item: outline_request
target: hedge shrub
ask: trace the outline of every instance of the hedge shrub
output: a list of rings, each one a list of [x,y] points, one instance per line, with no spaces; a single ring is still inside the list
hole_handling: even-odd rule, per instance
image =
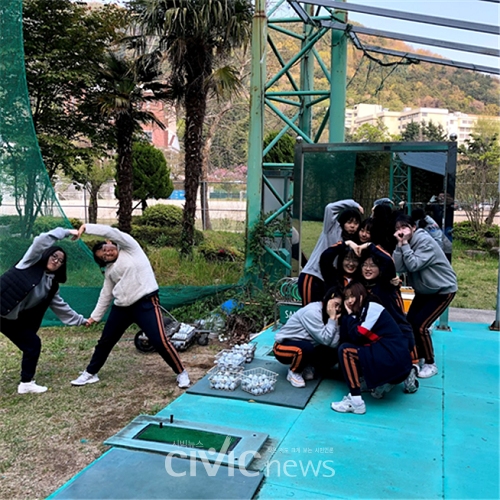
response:
[[[234,247],[229,246],[225,246],[215,245],[210,242],[203,242],[199,247],[199,251],[207,261],[244,261],[244,253]]]
[[[489,246],[486,240],[488,238],[494,238],[498,243],[500,236],[499,225],[494,225],[488,226],[483,223],[480,227],[479,232],[474,231],[470,221],[462,221],[453,225],[453,236],[464,243],[483,248],[488,248]]]
[[[168,227],[176,227],[181,226],[182,222],[183,212],[181,208],[173,205],[168,205],[158,204],[146,208],[138,221],[138,225],[155,227],[159,228]]]
[[[182,228],[180,225],[176,227],[157,227],[146,225],[133,225],[132,228],[131,235],[143,244],[149,244],[158,247],[170,246],[171,247],[179,247],[181,243],[182,232]],[[201,231],[195,230],[194,238],[196,245],[202,243],[204,238]]]

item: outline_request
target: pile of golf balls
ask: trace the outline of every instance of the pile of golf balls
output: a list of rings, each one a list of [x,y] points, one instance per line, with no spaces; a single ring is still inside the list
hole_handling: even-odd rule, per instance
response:
[[[245,361],[245,356],[239,352],[237,352],[230,350],[232,351],[221,351],[217,357],[215,363],[220,367],[233,368],[241,366]]]
[[[223,390],[229,390],[234,391],[239,385],[241,381],[241,370],[240,372],[221,369],[216,371],[213,375],[209,377],[210,386],[212,389]]]
[[[245,358],[245,363],[249,363],[253,360],[255,351],[256,345],[255,343],[243,343],[245,344],[235,345],[232,350],[234,351],[234,352],[242,354]]]
[[[267,374],[244,374],[242,378],[241,387],[244,390],[256,396],[265,394],[274,390],[274,386],[276,381],[275,375]]]

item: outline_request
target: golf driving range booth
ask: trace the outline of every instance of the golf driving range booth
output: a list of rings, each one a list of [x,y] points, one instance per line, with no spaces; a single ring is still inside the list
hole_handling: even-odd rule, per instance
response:
[[[293,226],[299,234],[299,256],[302,250],[304,224],[310,221],[323,222],[325,206],[329,203],[345,199],[355,199],[365,210],[364,217],[368,217],[375,200],[388,196],[398,208],[409,214],[414,208],[435,209],[440,215],[440,220],[435,221],[445,230],[445,220],[449,225],[453,218],[452,204],[446,203],[430,205],[429,201],[439,194],[444,195],[444,200],[453,200],[455,195],[457,147],[456,142],[408,142],[309,144],[298,138],[296,145],[293,175]],[[439,329],[448,329],[446,312],[440,319]],[[318,226],[316,242],[323,227]]]

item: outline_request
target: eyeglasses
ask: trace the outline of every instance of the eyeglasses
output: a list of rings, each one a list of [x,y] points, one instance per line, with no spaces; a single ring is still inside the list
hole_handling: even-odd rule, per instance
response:
[[[365,263],[367,262],[363,263],[361,267],[365,269],[375,269],[379,267],[376,264],[372,263]]]
[[[359,262],[355,259],[349,258],[344,258],[343,262],[347,264],[356,264]]]
[[[50,255],[50,259],[53,260],[51,261],[57,264],[64,264],[65,261],[64,258],[60,258],[55,255]]]

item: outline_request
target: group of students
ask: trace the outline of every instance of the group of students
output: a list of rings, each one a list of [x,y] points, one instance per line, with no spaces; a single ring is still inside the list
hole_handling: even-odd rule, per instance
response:
[[[0,277],[0,331],[22,351],[21,379],[17,390],[21,394],[46,392],[47,387],[36,383],[35,376],[38,361],[41,351],[41,341],[38,334],[45,312],[50,307],[62,323],[71,326],[89,326],[102,320],[110,305],[111,309],[102,333],[87,368],[70,384],[78,386],[99,382],[98,373],[105,363],[109,355],[128,327],[135,323],[145,332],[154,348],[177,375],[177,383],[180,388],[187,388],[190,384],[189,376],[165,331],[158,296],[158,285],[149,260],[137,241],[129,235],[106,225],[94,224],[84,224],[77,230],[58,228],[37,236],[21,260]],[[59,294],[59,285],[66,282],[67,256],[63,248],[55,243],[68,237],[78,241],[84,232],[104,238],[93,247],[94,260],[104,271],[105,280],[95,308],[88,319],[74,311]]]
[[[323,230],[311,255],[297,282],[303,305],[276,334],[273,350],[278,361],[289,366],[287,380],[295,387],[302,387],[317,374],[323,375],[338,363],[350,392],[341,401],[332,403],[332,409],[339,412],[363,414],[367,411],[361,391],[370,391],[373,397],[380,398],[397,384],[403,383],[405,393],[415,393],[419,387],[417,378],[430,378],[438,373],[429,328],[451,303],[458,289],[456,276],[442,246],[421,221],[403,213],[393,211],[390,199],[377,200],[370,217],[362,221],[363,208],[353,200],[346,200],[326,205]],[[405,273],[414,291],[414,298],[406,315],[401,297],[399,273]]]

